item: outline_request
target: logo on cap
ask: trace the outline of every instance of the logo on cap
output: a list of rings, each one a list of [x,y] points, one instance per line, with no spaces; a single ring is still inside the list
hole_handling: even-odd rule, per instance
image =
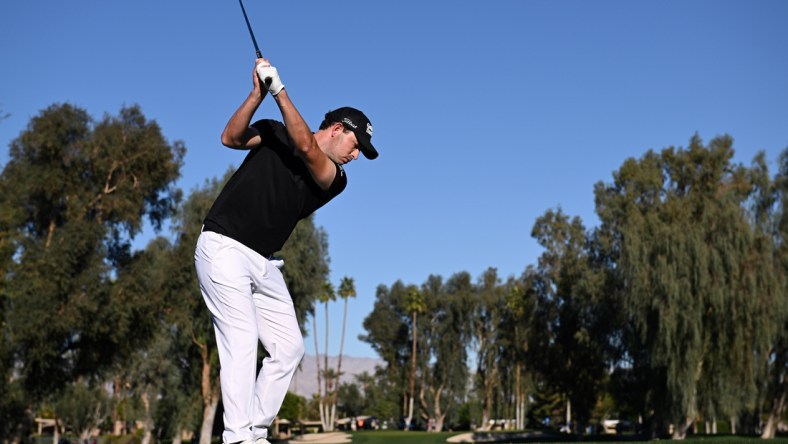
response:
[[[355,130],[355,128],[356,130],[358,125],[354,124],[349,118],[345,117],[344,119],[343,117],[343,123],[345,123],[350,126]]]
[[[373,134],[373,128],[370,123],[367,123],[366,132],[371,138]]]

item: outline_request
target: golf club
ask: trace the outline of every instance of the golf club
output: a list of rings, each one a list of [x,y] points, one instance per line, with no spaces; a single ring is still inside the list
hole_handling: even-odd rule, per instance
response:
[[[243,4],[242,0],[239,0],[239,2],[244,18],[247,27],[255,49],[257,59],[262,58],[262,55],[258,45],[252,29],[247,15]],[[263,81],[267,87],[271,83],[272,79],[270,77],[266,77]]]

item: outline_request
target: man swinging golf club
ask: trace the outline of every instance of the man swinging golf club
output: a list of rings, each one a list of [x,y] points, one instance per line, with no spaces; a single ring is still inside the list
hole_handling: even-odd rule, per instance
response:
[[[224,412],[223,443],[267,443],[267,430],[279,411],[294,373],[304,354],[304,345],[293,303],[280,270],[284,262],[272,255],[283,247],[299,220],[307,217],[343,191],[348,182],[343,165],[358,158],[360,152],[372,160],[379,155],[371,142],[372,124],[360,110],[348,107],[338,108],[326,114],[317,131],[312,132],[290,99],[276,69],[265,58],[258,58],[254,69],[252,90],[227,123],[221,138],[223,145],[232,148],[249,150],[242,164],[224,187],[207,214],[195,251],[195,264],[200,287],[205,302],[212,315],[221,367],[220,377]],[[259,120],[250,125],[253,116],[267,92],[271,94],[281,114],[282,121]],[[259,374],[255,376],[258,340],[268,352]]]

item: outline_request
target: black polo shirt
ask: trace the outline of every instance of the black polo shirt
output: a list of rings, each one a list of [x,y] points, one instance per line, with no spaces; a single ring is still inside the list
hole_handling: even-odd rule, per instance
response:
[[[343,191],[348,181],[341,165],[336,164],[337,171],[335,179],[328,190],[322,190],[313,179],[302,159],[295,153],[283,123],[272,120],[260,120],[251,125],[260,132],[262,143],[251,149],[238,169],[224,187],[204,220],[204,230],[216,232],[230,237],[266,257],[280,250],[294,229],[298,221],[310,215]]]

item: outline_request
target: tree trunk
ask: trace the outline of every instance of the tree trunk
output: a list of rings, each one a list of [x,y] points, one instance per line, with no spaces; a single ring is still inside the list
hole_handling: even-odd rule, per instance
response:
[[[437,390],[434,397],[435,430],[434,428],[433,432],[439,432],[443,430],[443,426],[444,420],[446,416],[446,412],[443,411],[441,404],[442,393],[446,384],[441,384]],[[450,399],[451,395],[451,391],[448,396]]]
[[[523,421],[524,423],[524,413],[522,407],[522,395],[523,397],[521,382],[521,364],[517,362],[515,369],[515,428],[518,430],[523,430],[524,428]]]
[[[779,398],[775,399],[767,421],[760,438],[767,439],[772,439],[775,437],[779,421],[786,407],[786,395],[784,391],[783,393]]]
[[[218,406],[218,396],[208,404],[204,405],[202,423],[200,435],[199,444],[211,444],[213,426],[214,424],[214,420]]]
[[[483,410],[483,429],[488,431],[492,429],[493,424],[490,423],[493,407],[494,390],[498,377],[496,365],[492,365],[488,376],[486,374],[483,384],[484,386],[485,398]]]
[[[333,401],[330,407],[330,412],[329,417],[328,428],[324,431],[330,432],[334,431],[334,426],[336,423],[336,401]]]
[[[113,397],[117,398],[114,403],[112,416],[113,424],[113,435],[120,436],[125,434],[125,421],[121,418],[118,410],[123,398],[122,394],[123,387],[122,382],[119,377],[116,377],[113,382]]]
[[[58,444],[60,439],[59,422],[57,417],[55,417],[54,429],[53,438],[53,444]]]
[[[203,416],[199,444],[211,444],[212,433],[214,421],[221,393],[220,388],[220,377],[218,376],[212,380],[211,376],[212,370],[209,354],[208,346],[199,342],[193,338],[193,340],[200,350],[202,363],[201,378],[201,392],[203,403]]]
[[[736,435],[737,431],[736,430],[736,417],[732,415],[730,418],[730,428],[731,434]]]
[[[406,411],[407,413],[407,405],[408,395],[406,391],[403,391],[402,402],[402,413],[404,416]]]
[[[686,438],[687,432],[692,425],[694,420],[695,419],[691,417],[687,417],[682,423],[676,425],[672,434],[671,438],[674,440],[682,440]]]
[[[489,431],[491,427],[489,423],[490,421],[490,409],[486,401],[486,396],[485,400],[482,406],[482,414],[481,423],[479,429],[485,431]]]
[[[406,419],[406,430],[410,431],[411,422],[413,417],[413,413],[415,390],[416,364],[417,340],[417,315],[416,311],[413,311],[412,316],[413,331],[412,346],[412,351],[411,368],[409,386],[410,384],[410,390],[408,408],[408,415]]]
[[[414,400],[413,396],[409,396],[408,405],[408,416],[406,417],[405,426],[405,430],[409,432],[411,428],[411,424],[413,416],[414,404]]]
[[[313,316],[313,326],[315,349],[316,366],[318,397],[318,407],[321,424],[325,427],[326,422],[325,413],[323,405],[323,390],[320,359],[319,344],[317,334],[316,312]]]
[[[331,411],[332,425],[331,429],[333,432],[333,425],[336,419],[335,416],[336,407],[341,374],[342,359],[344,347],[344,340],[346,327],[347,309],[348,302],[347,298],[344,298],[343,320],[342,325],[341,336],[336,375],[334,386],[334,390],[331,403]]]
[[[321,396],[318,400],[319,413],[320,417],[321,425],[324,429],[327,427],[327,411],[326,413],[324,402],[322,397]]]
[[[330,410],[329,405],[329,386],[330,386],[328,370],[329,336],[329,324],[328,305],[328,301],[324,302],[325,311],[324,309],[325,319],[325,338],[324,361],[324,370],[326,373],[324,379],[324,397],[321,401],[325,416],[325,420],[323,423],[323,431],[329,431],[333,429],[329,416]]]
[[[178,427],[172,439],[172,444],[182,444],[183,440],[183,430],[179,427]]]
[[[143,404],[144,410],[144,433],[140,444],[150,444],[152,440],[153,419],[152,418],[151,412],[149,395],[147,390],[143,390],[140,398]]]

